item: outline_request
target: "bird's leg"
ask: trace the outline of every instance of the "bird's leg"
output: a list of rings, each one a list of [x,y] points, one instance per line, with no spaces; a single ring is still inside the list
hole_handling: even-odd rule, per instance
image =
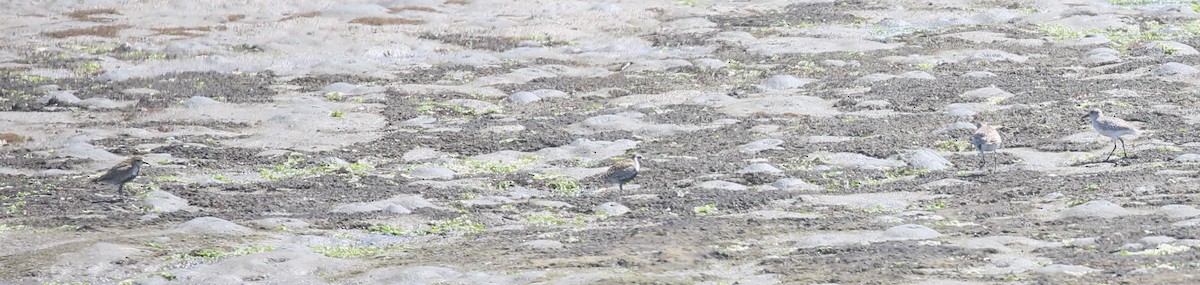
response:
[[[1123,156],[1127,158],[1128,157],[1128,153],[1125,147],[1125,144],[1123,140],[1124,139],[1118,138],[1118,141],[1119,139],[1121,143],[1121,147],[1124,154]]]
[[[980,151],[980,160],[979,167],[982,168],[985,166],[986,153],[981,148]]]
[[[124,196],[123,191],[124,183],[120,183],[119,185],[118,183],[118,192],[119,196]]]
[[[1105,161],[1108,161],[1115,152],[1115,151],[1117,147],[1117,140],[1114,139],[1113,141],[1114,143],[1114,147],[1106,157]]]

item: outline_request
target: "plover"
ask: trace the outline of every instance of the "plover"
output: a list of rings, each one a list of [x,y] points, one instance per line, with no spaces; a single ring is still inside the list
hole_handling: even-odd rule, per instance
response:
[[[124,197],[123,190],[124,185],[138,176],[141,165],[145,163],[140,156],[134,156],[109,169],[108,172],[99,177],[91,180],[92,182],[96,182],[104,184],[114,185],[118,185],[118,194]]]
[[[1105,161],[1108,161],[1115,152],[1117,145],[1120,140],[1121,148],[1126,157],[1128,154],[1125,148],[1125,144],[1121,136],[1126,135],[1137,135],[1140,133],[1134,125],[1122,119],[1104,115],[1100,109],[1094,108],[1082,117],[1090,117],[1092,127],[1099,133],[1104,136],[1111,138],[1114,144],[1112,151],[1106,157]]]
[[[605,182],[618,184],[619,190],[623,192],[623,185],[632,180],[637,176],[640,170],[640,161],[643,157],[639,155],[635,154],[628,159],[621,160],[612,165],[603,176]]]
[[[977,128],[971,138],[971,144],[980,152],[980,167],[985,166],[986,156],[986,152],[990,151],[994,153],[1002,146],[1002,138],[996,129],[986,123],[983,119],[981,115],[977,114],[973,118],[973,123]]]

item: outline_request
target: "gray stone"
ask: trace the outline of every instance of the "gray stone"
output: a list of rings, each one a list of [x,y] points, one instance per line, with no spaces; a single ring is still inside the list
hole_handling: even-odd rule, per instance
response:
[[[1173,223],[1171,225],[1174,227],[1195,227],[1200,226],[1200,218],[1192,218],[1194,219],[1190,219]]]
[[[792,178],[782,178],[772,183],[771,186],[781,190],[790,191],[796,191],[811,192],[824,190],[824,188],[820,186],[812,184],[807,182],[802,179]]]
[[[456,172],[450,169],[438,166],[421,166],[413,169],[407,175],[416,179],[448,179],[453,178]]]
[[[458,106],[470,109],[476,114],[482,114],[492,112],[497,112],[501,110],[501,106],[488,102],[479,100],[469,99],[451,99],[442,103],[453,106]]]
[[[145,194],[146,196],[143,202],[150,206],[153,210],[164,213],[175,212],[183,209],[188,206],[187,200],[178,197],[168,192],[158,190],[154,190]]]
[[[527,104],[542,100],[539,96],[533,93],[529,92],[518,92],[510,95],[507,99],[510,102],[518,104]]]
[[[911,152],[904,156],[904,160],[917,169],[934,170],[934,171],[947,169],[953,167],[952,163],[932,150],[927,148],[923,148]]]
[[[968,185],[972,182],[956,179],[951,178],[943,179],[927,183],[920,185],[921,188],[939,188],[956,187],[964,185]]]
[[[332,92],[336,92],[344,94],[350,94],[354,92],[358,89],[357,85],[344,82],[336,82],[331,84],[330,84],[323,88],[322,91],[327,93]]]
[[[432,148],[418,148],[405,152],[400,159],[407,162],[429,160],[448,156],[448,154],[437,150]]]
[[[775,75],[763,82],[761,86],[767,90],[785,90],[799,88],[805,85],[817,81],[813,79],[806,78],[802,79],[789,75]]]
[[[883,232],[883,236],[893,240],[929,239],[940,237],[943,235],[936,231],[925,226],[913,224],[906,224],[904,225],[900,225],[889,228]]]
[[[333,157],[331,156],[329,157],[323,157],[323,158],[319,160],[319,164],[323,166],[334,166],[332,167],[349,165],[350,163],[343,159],[337,157]]]
[[[999,88],[993,87],[985,87],[968,91],[961,94],[962,97],[973,98],[985,99],[1000,98],[1009,98],[1015,95]]]
[[[121,91],[121,93],[126,95],[141,96],[154,96],[162,93],[160,91],[155,89],[145,88],[130,88]]]
[[[829,164],[844,167],[848,167],[866,169],[881,170],[891,168],[898,168],[907,166],[907,163],[900,161],[885,159],[874,158],[862,154],[841,152],[839,153],[818,152],[807,155],[811,159],[818,159]]]
[[[699,184],[696,186],[702,189],[719,190],[742,191],[750,189],[747,186],[732,182],[717,180],[713,180],[711,181],[706,181]]]
[[[559,90],[549,89],[537,89],[539,90],[529,91],[529,92],[534,94],[543,99],[548,98],[565,98],[570,96],[567,93]]]
[[[722,60],[707,58],[699,59],[693,60],[693,65],[701,68],[706,69],[712,70],[719,69],[727,67],[727,62]]]
[[[40,104],[52,104],[66,106],[73,106],[82,101],[71,92],[67,91],[54,91],[46,94],[38,98],[36,102]]]
[[[534,240],[532,241],[528,241],[520,244],[521,248],[525,248],[539,250],[558,249],[565,248],[564,244],[558,241],[550,240]]]
[[[122,105],[108,98],[94,97],[79,101],[76,105],[90,109],[118,109]]]
[[[1138,50],[1143,55],[1154,56],[1177,55],[1195,55],[1200,54],[1196,49],[1186,44],[1173,41],[1153,41],[1141,46]]]
[[[1155,212],[1158,214],[1164,215],[1170,218],[1189,218],[1193,217],[1200,216],[1200,210],[1188,205],[1165,205],[1161,207]]]
[[[413,212],[409,209],[401,205],[395,204],[391,205],[388,205],[384,210],[385,212],[393,214],[400,214],[398,215],[409,214]]]
[[[218,103],[217,101],[208,97],[198,96],[193,96],[183,102],[183,106],[186,108],[199,108],[210,105]]]
[[[1152,246],[1156,246],[1160,244],[1169,244],[1174,242],[1178,239],[1171,237],[1167,236],[1163,236],[1149,236],[1141,238],[1141,242],[1147,245]]]
[[[1122,61],[1118,54],[1099,53],[1097,54],[1088,55],[1084,60],[1084,63],[1090,65],[1101,65],[1115,63]]]
[[[1095,200],[1069,208],[1062,213],[1063,217],[1086,217],[1109,218],[1113,218],[1121,216],[1128,215],[1129,211],[1120,206],[1108,201],[1102,200]]]
[[[111,70],[102,73],[94,78],[95,80],[103,82],[116,82],[125,81],[131,78],[131,76],[128,72],[117,70]]]
[[[1152,70],[1151,74],[1155,76],[1165,76],[1188,75],[1200,73],[1200,70],[1196,69],[1196,68],[1189,65],[1176,62],[1169,62],[1158,66]]]
[[[1190,153],[1186,153],[1178,156],[1174,158],[1175,161],[1189,163],[1195,163],[1200,162],[1200,154]]]
[[[889,109],[892,104],[885,100],[866,100],[864,101],[858,102],[855,106],[856,109],[863,109],[878,110]]]
[[[1041,274],[1052,275],[1063,274],[1073,276],[1080,276],[1100,271],[1085,266],[1053,264],[1032,270],[1032,272]]]
[[[626,206],[616,202],[607,202],[596,206],[593,208],[593,212],[603,214],[607,216],[619,216],[627,213],[631,210]]]
[[[784,143],[784,141],[779,139],[761,139],[742,145],[739,149],[739,151],[745,154],[756,154],[761,151],[783,149],[778,146]]]
[[[202,234],[243,234],[251,232],[250,229],[222,219],[213,217],[199,217],[183,223],[175,227],[174,231],[187,233]]]
[[[869,84],[877,82],[889,80],[898,77],[890,74],[880,73],[873,73],[875,74],[870,74],[859,78],[854,81],[854,83],[859,84]]]
[[[992,77],[996,77],[997,75],[991,72],[983,71],[972,71],[970,72],[965,73],[961,76],[965,77],[982,78]]]
[[[50,92],[59,91],[62,89],[59,85],[50,84],[48,85],[44,85],[38,86],[33,90],[38,94],[46,94]]]
[[[905,78],[916,79],[933,80],[937,78],[930,73],[923,71],[911,71],[900,74],[899,77]]]
[[[783,171],[772,165],[767,163],[757,163],[746,166],[737,172],[739,174],[761,174],[778,175],[782,175]]]

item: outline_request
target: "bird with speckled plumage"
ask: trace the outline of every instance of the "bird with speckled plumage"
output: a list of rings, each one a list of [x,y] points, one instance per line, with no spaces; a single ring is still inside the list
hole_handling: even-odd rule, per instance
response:
[[[92,180],[92,182],[96,182],[104,184],[114,185],[118,185],[118,194],[124,197],[123,190],[124,185],[135,178],[139,175],[141,166],[145,163],[140,156],[134,156],[112,167],[103,175]]]
[[[1082,117],[1086,118],[1090,118],[1091,125],[1097,132],[1104,136],[1111,138],[1114,144],[1114,146],[1104,161],[1108,161],[1115,152],[1119,140],[1121,148],[1126,157],[1129,155],[1125,147],[1125,143],[1121,136],[1128,135],[1137,135],[1141,132],[1134,125],[1120,118],[1113,117],[1104,115],[1100,109],[1096,108],[1090,110],[1087,114]]]
[[[640,163],[643,158],[641,155],[633,154],[630,158],[621,160],[612,165],[603,176],[604,181],[608,183],[614,183],[618,184],[619,191],[623,191],[623,185],[636,178],[640,170]]]
[[[986,157],[986,152],[991,151],[994,156],[997,149],[1001,148],[1002,143],[1002,139],[999,133],[996,129],[985,122],[981,115],[977,114],[973,117],[972,123],[977,127],[971,138],[971,144],[980,152],[980,167],[985,166]]]

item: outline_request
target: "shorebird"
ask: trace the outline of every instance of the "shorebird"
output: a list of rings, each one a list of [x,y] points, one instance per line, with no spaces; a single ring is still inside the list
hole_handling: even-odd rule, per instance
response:
[[[1122,119],[1104,115],[1100,109],[1094,108],[1082,117],[1090,117],[1092,127],[1099,133],[1104,136],[1111,138],[1114,144],[1112,151],[1106,157],[1105,161],[1108,161],[1115,152],[1117,145],[1117,141],[1120,141],[1122,150],[1126,157],[1128,154],[1125,148],[1125,144],[1121,136],[1126,135],[1137,135],[1140,133],[1134,125]]]
[[[986,156],[986,152],[990,151],[994,153],[1002,146],[1002,138],[996,129],[986,123],[983,119],[981,115],[977,114],[973,118],[973,123],[977,128],[971,138],[971,144],[980,152],[980,167],[985,166]]]
[[[123,190],[124,185],[138,176],[141,165],[145,163],[140,156],[134,156],[108,169],[108,172],[99,177],[92,179],[92,182],[96,182],[104,184],[114,185],[118,185],[118,194],[124,197]]]
[[[640,161],[643,157],[634,153],[630,158],[621,160],[612,165],[603,176],[604,181],[611,183],[618,183],[619,191],[623,191],[623,185],[635,178],[638,174],[640,169]]]

